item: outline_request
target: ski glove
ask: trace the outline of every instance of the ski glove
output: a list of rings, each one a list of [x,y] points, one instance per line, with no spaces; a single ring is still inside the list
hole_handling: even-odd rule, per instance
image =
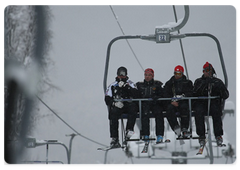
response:
[[[126,87],[127,83],[122,81],[121,81],[118,83],[120,88],[125,87]]]
[[[115,107],[120,108],[120,109],[124,106],[123,102],[117,101],[119,102],[116,102],[114,103]]]
[[[172,99],[172,102],[176,102],[181,98],[186,96],[183,94],[181,95],[175,95],[173,98],[175,99]]]
[[[176,95],[176,98],[181,98],[186,96],[183,94],[181,95]]]

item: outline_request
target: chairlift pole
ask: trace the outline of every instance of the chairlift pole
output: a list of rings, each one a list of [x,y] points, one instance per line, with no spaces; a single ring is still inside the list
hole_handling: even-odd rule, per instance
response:
[[[48,164],[48,151],[49,147],[47,142],[46,147],[46,164]]]
[[[78,135],[73,133],[65,136],[71,136],[69,143],[68,156],[69,154],[68,159],[68,164],[72,163],[71,162],[71,158],[72,146],[73,138]]]
[[[191,99],[188,100],[189,104],[189,118],[190,130],[191,138],[192,136],[192,105],[191,107],[192,103],[191,105]]]
[[[209,121],[210,109],[211,99],[209,98],[208,101],[208,108],[206,122],[207,122],[207,126],[208,138],[209,142],[210,156],[210,164],[213,164],[213,158],[214,160],[213,156],[212,143],[211,134],[211,130]],[[211,97],[211,90],[212,88],[209,82],[208,89],[208,97],[210,97]]]
[[[189,79],[188,71],[186,61],[184,52],[183,47],[182,41],[183,40],[179,39],[180,46],[182,54],[184,65],[187,79]],[[177,17],[175,5],[173,5],[173,8],[175,20],[176,24],[178,20]],[[186,11],[188,11],[185,15],[186,17],[186,14],[189,15],[189,9]],[[178,34],[180,34],[180,29],[177,30]]]
[[[185,27],[185,25],[187,22],[189,18],[189,6],[188,5],[184,5],[185,14],[183,19],[181,23],[175,27],[171,28],[170,31],[171,32],[177,31],[180,30],[184,25]]]

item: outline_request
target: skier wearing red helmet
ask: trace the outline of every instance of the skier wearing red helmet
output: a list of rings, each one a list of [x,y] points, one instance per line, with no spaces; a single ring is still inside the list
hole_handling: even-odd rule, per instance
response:
[[[213,121],[214,132],[217,143],[217,145],[221,146],[223,141],[222,137],[223,133],[223,126],[221,117],[222,115],[222,102],[229,97],[229,93],[226,87],[222,81],[214,76],[216,74],[214,69],[212,65],[208,62],[206,62],[203,66],[203,75],[199,78],[195,80],[194,85],[193,91],[193,95],[198,97],[201,96],[220,96],[220,98],[212,99],[211,98],[210,105],[210,110],[208,110],[208,100],[196,100],[193,104],[193,108],[196,112],[195,116],[196,130],[196,131],[200,138],[199,141],[200,145],[204,145],[205,143],[205,127],[204,118],[205,114],[209,112],[209,113],[212,117]]]
[[[182,100],[174,99],[170,101],[166,101],[166,106],[167,118],[171,128],[175,132],[177,136],[181,136],[181,130],[182,132],[183,137],[187,137],[188,133],[189,123],[189,108],[188,101],[186,100]],[[192,96],[193,84],[191,80],[187,80],[186,76],[184,74],[184,68],[180,65],[179,65],[174,68],[174,75],[165,83],[164,90],[164,97],[169,98],[175,98],[190,97]],[[176,112],[179,112],[181,117],[181,123],[180,126],[177,120]]]
[[[163,142],[164,128],[164,123],[163,112],[162,114],[163,107],[160,101],[157,100],[158,98],[163,97],[163,90],[162,85],[163,83],[157,80],[154,80],[154,70],[150,68],[149,68],[144,71],[144,81],[142,82],[138,82],[136,83],[140,98],[151,98],[154,100],[152,101],[142,102],[142,113],[141,117],[142,123],[141,121],[142,126],[141,137],[142,135],[144,139],[148,139],[150,134],[149,127],[149,121],[150,112],[151,110],[155,117],[156,127],[156,134],[157,138],[156,143],[160,143]]]
[[[174,68],[174,72],[182,72],[183,73],[184,72],[184,68],[180,65],[179,65]]]

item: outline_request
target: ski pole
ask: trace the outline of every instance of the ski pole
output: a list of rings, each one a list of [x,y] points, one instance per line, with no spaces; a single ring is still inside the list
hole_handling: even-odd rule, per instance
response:
[[[212,99],[208,98],[208,111],[207,115],[208,113],[207,118],[208,136],[209,143],[210,155],[210,164],[213,164],[213,158],[214,160],[213,156],[212,143],[211,137],[211,133],[209,121],[210,109],[211,100]],[[208,85],[208,97],[212,96],[211,95],[211,87],[212,89],[210,82]]]

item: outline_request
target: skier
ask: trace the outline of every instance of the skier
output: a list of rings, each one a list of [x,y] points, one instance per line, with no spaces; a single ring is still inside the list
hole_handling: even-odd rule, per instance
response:
[[[227,99],[229,97],[229,93],[223,82],[219,79],[215,77],[216,73],[213,67],[210,63],[206,62],[203,66],[203,73],[202,77],[195,80],[194,84],[193,95],[196,96],[209,96],[208,94],[210,94],[210,96],[219,96],[221,98],[211,99],[210,104],[210,113],[208,113],[212,116],[213,122],[214,132],[218,147],[219,146],[221,146],[223,142],[222,136],[223,134],[223,126],[221,117],[222,115],[222,107],[221,107],[223,100]],[[199,140],[200,145],[205,145],[205,129],[204,116],[208,111],[208,100],[197,100],[193,102],[193,107],[196,112],[195,117],[195,121],[197,134],[198,134],[200,139]]]
[[[177,136],[180,137],[181,135],[181,131],[183,137],[187,137],[188,136],[189,118],[189,108],[188,101],[186,100],[178,100],[178,98],[186,97],[190,97],[192,96],[193,84],[191,80],[187,80],[185,75],[184,74],[184,68],[179,65],[174,68],[174,76],[171,77],[170,80],[165,83],[164,90],[164,97],[169,98],[177,98],[170,101],[166,101],[166,105],[167,119],[170,125],[170,126]],[[180,113],[181,119],[181,127],[179,124],[177,120],[176,112]]]
[[[145,139],[149,139],[150,132],[149,131],[149,118],[150,112],[151,110],[155,117],[156,127],[156,134],[157,138],[156,143],[161,143],[163,142],[164,130],[164,123],[163,112],[162,114],[163,107],[160,101],[157,100],[158,98],[163,97],[163,90],[162,85],[163,83],[157,80],[154,80],[154,70],[150,68],[149,68],[144,71],[144,77],[145,77],[143,82],[138,82],[136,83],[139,93],[140,98],[151,98],[154,100],[152,101],[148,101],[142,102],[142,112],[141,119],[142,129],[141,134],[144,138]]]
[[[136,87],[134,83],[130,80],[129,79],[127,75],[127,69],[124,67],[119,67],[117,71],[117,74],[116,81],[109,85],[106,91],[105,98],[105,102],[109,109],[109,116],[108,116],[110,123],[110,136],[112,139],[110,145],[111,148],[117,148],[122,146],[119,143],[118,131],[118,127],[119,125],[118,120],[122,113],[127,113],[128,117],[126,129],[126,136],[125,140],[129,139],[133,134],[134,133],[133,131],[136,119],[137,110],[137,106],[134,102],[130,102],[114,101],[114,99],[127,99],[134,98],[137,96],[138,92]]]

